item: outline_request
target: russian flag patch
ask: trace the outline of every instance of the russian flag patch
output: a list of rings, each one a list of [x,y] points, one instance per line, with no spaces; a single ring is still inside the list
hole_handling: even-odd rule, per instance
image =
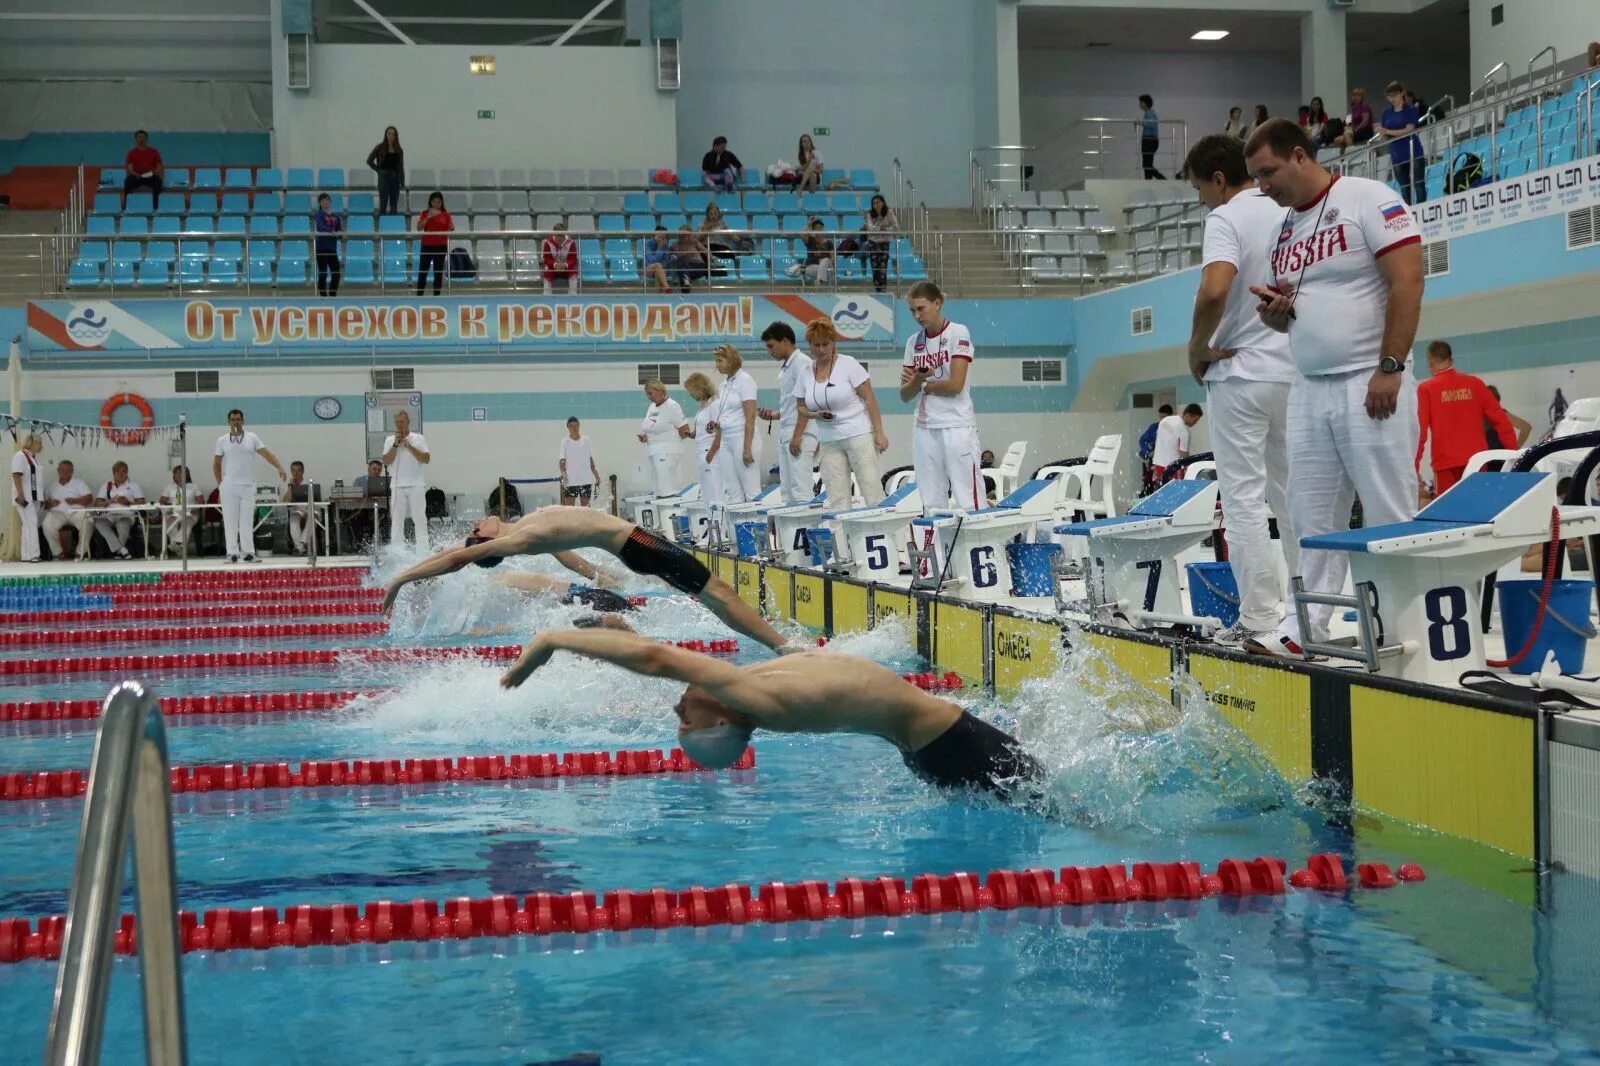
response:
[[[1386,222],[1394,220],[1401,217],[1406,214],[1406,209],[1402,203],[1395,202],[1382,208],[1382,217]]]

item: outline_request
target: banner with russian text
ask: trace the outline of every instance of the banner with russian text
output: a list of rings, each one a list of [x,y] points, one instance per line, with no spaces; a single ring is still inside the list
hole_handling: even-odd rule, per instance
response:
[[[727,342],[750,344],[773,322],[787,322],[800,337],[807,322],[823,316],[832,320],[845,340],[891,344],[894,338],[894,306],[888,296],[853,294],[558,297],[528,300],[511,297],[464,298],[230,299],[95,299],[43,301],[28,304],[30,350],[75,352],[258,349],[303,351],[402,346],[408,349],[549,349],[682,344],[706,346]]]

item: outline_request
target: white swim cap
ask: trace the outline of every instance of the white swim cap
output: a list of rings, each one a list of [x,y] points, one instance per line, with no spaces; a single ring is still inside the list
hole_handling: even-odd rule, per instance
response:
[[[753,729],[731,724],[723,724],[704,728],[680,735],[679,743],[684,752],[699,765],[708,769],[718,770],[729,768],[740,759],[747,748]]]

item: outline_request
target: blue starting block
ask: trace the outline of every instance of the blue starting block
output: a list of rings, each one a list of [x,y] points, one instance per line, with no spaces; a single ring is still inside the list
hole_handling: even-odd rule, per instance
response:
[[[700,485],[696,480],[670,496],[658,497],[653,494],[645,494],[626,497],[624,503],[630,507],[634,522],[641,527],[650,530],[670,533],[673,529],[672,515],[681,514],[687,504],[701,499]]]
[[[1153,624],[1187,624],[1205,631],[1220,627],[1219,619],[1199,617],[1183,613],[1178,556],[1198,545],[1215,531],[1218,487],[1214,480],[1172,480],[1138,503],[1127,514],[1054,526],[1057,536],[1086,538],[1088,543],[1085,583],[1091,618],[1105,623],[1125,620],[1136,628],[1147,628]],[[1062,561],[1055,563],[1055,590],[1058,610],[1065,606],[1061,592]]]
[[[914,539],[908,549],[913,588],[959,588],[972,599],[995,603],[1012,596],[1013,582],[1005,545],[1013,539],[1029,534],[1038,523],[1053,517],[1062,486],[1059,480],[1035,479],[1024,483],[993,507],[969,512],[938,512],[912,521],[912,537],[922,539],[920,548]]]
[[[820,494],[808,503],[776,506],[767,511],[772,557],[770,561],[793,567],[810,565],[810,554],[807,530],[816,525],[827,507],[825,494]]]
[[[684,512],[689,517],[693,541],[696,545],[717,549],[726,548],[732,542],[735,525],[741,518],[748,518],[771,502],[781,499],[781,488],[776,484],[763,490],[754,501],[735,504],[722,504],[701,499],[685,503]]]
[[[1347,552],[1355,595],[1345,596],[1305,589],[1299,577],[1293,580],[1293,602],[1303,639],[1313,632],[1312,608],[1355,608],[1359,634],[1351,644],[1301,642],[1307,651],[1360,662],[1371,672],[1432,684],[1455,685],[1463,672],[1485,669],[1480,609],[1482,584],[1487,574],[1519,558],[1529,546],[1550,540],[1553,510],[1558,506],[1555,475],[1535,472],[1478,472],[1469,475],[1409,521],[1301,538],[1301,549]],[[1560,506],[1561,537],[1590,535],[1600,520],[1600,507]]]
[[[911,524],[923,512],[920,492],[914,482],[908,480],[876,506],[824,512],[821,519],[831,524],[835,534],[834,553],[838,568],[853,576],[878,583],[904,585],[909,579],[902,580],[899,531],[905,531],[905,539],[909,543]]]

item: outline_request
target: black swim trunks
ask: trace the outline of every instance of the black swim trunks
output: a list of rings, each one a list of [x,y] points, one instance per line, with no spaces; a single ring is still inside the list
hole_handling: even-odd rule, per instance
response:
[[[573,583],[560,601],[563,605],[581,604],[601,613],[616,613],[632,611],[634,608],[627,598],[611,591]]]
[[[912,772],[929,783],[942,788],[975,788],[987,790],[1009,800],[1018,792],[1043,783],[1046,776],[1042,765],[1024,751],[1018,741],[1005,732],[964,711],[962,715],[948,730],[920,750],[903,752],[903,759]]]
[[[684,549],[655,534],[635,527],[617,556],[632,571],[640,574],[657,576],[678,590],[697,596],[702,592],[712,576],[709,570]]]

